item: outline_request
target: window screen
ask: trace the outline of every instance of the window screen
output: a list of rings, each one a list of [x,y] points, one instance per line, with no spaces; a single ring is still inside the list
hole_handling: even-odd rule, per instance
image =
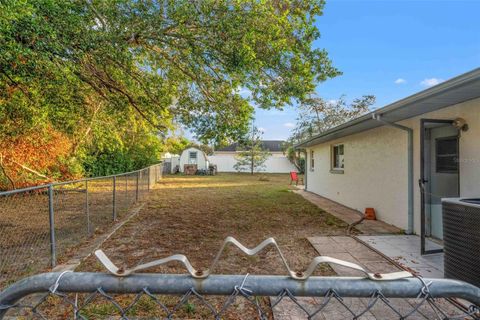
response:
[[[196,164],[197,162],[197,152],[189,152],[189,164]]]
[[[310,169],[313,170],[314,168],[314,153],[313,149],[310,153]]]
[[[338,145],[334,145],[332,149],[332,154],[333,152],[332,159],[332,169],[341,170],[345,169],[344,168],[344,146],[345,145],[342,144]]]
[[[436,139],[436,173],[458,173],[458,137],[450,137],[444,138]]]

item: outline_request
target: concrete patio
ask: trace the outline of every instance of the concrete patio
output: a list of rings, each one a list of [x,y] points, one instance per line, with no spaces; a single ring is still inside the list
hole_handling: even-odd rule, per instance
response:
[[[421,255],[420,241],[420,237],[415,235],[360,235],[356,237],[373,248],[402,266],[407,269],[411,270],[424,277],[443,278],[444,276],[444,268],[443,253],[438,253],[425,255]],[[430,240],[427,240],[429,248],[436,249],[441,249],[442,247],[436,243]]]
[[[358,264],[371,272],[387,273],[401,271],[401,268],[353,237],[347,236],[322,236],[318,237],[310,237],[308,240],[320,255],[332,257]],[[284,300],[273,309],[275,319],[298,320],[307,319],[303,311],[290,300]],[[352,317],[349,311],[337,301],[332,301],[312,319],[343,319]],[[394,311],[386,305],[382,303],[378,303],[371,309],[362,315],[361,319],[389,319],[398,318]],[[398,298],[389,300],[396,310],[403,314],[407,313],[415,307],[417,301],[414,299],[402,299]],[[426,304],[421,306],[417,311],[407,318],[409,319],[436,319],[438,316],[433,309]],[[369,299],[348,298],[344,298],[344,302],[355,312],[359,312],[367,307]],[[364,276],[361,272],[337,265],[330,264],[330,266],[338,276]],[[321,304],[322,298],[299,298],[296,300],[309,310],[313,310]],[[437,300],[442,308],[452,314],[456,313],[455,307],[445,300]],[[432,275],[429,277],[436,277]]]
[[[389,273],[405,269],[427,278],[443,278],[443,253],[434,254],[426,256],[420,256],[420,237],[412,235],[403,235],[402,230],[381,221],[364,220],[354,227],[363,234],[355,236],[322,236],[308,237],[307,239],[320,255],[327,256],[355,263],[372,272]],[[297,190],[296,192],[312,203],[350,224],[357,222],[361,216],[360,212],[346,207],[328,199],[303,190]],[[284,300],[274,308],[274,318],[284,320],[307,319],[305,314],[293,301]],[[344,319],[352,316],[340,303],[333,301],[312,319]],[[361,319],[390,319],[399,317],[387,305],[379,303],[370,310],[362,315]],[[415,299],[389,299],[393,306],[404,315],[415,306]],[[423,305],[407,319],[432,319],[438,316],[429,306]],[[364,276],[361,272],[337,265],[329,264],[338,276]],[[359,311],[365,309],[369,300],[345,298],[345,302],[352,310]],[[308,297],[310,298],[298,298],[298,302],[308,310],[313,310],[321,304],[322,299]],[[438,300],[444,310],[454,313],[455,307],[445,300]],[[427,243],[428,247],[434,249],[441,247],[437,244],[431,241]]]

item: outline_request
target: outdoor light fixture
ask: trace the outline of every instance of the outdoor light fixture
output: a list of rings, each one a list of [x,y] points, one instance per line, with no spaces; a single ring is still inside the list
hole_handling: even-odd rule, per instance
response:
[[[460,130],[464,131],[468,131],[469,128],[467,122],[466,124],[466,120],[462,118],[456,118],[452,123],[454,127]]]

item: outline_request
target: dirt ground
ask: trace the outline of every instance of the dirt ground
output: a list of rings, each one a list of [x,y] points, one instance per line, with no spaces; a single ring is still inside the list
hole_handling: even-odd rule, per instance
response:
[[[269,236],[275,238],[293,270],[305,270],[310,262],[317,254],[306,238],[310,236],[331,234],[344,234],[346,224],[310,203],[291,191],[294,187],[289,186],[289,176],[284,174],[254,175],[242,174],[220,174],[216,176],[166,176],[149,195],[145,205],[139,214],[117,231],[102,247],[116,265],[130,267],[174,254],[185,254],[196,269],[207,269],[220,247],[225,237],[232,236],[251,249]],[[278,254],[272,249],[267,250],[258,256],[248,257],[233,247],[229,247],[222,256],[220,263],[213,273],[220,274],[273,274],[286,275],[286,271],[281,263]],[[104,271],[103,267],[91,256],[76,271]],[[147,272],[178,273],[186,273],[180,265],[174,263],[151,270]],[[317,269],[317,275],[325,275],[332,274],[332,270],[327,267]],[[202,312],[198,310],[187,318],[202,318]],[[247,320],[253,315],[249,312],[244,312]],[[239,318],[237,313],[230,318]],[[105,315],[110,312],[102,309]]]

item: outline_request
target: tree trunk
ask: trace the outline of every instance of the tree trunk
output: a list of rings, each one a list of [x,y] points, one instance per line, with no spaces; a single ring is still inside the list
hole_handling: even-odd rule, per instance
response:
[[[12,189],[14,189],[16,188],[14,180],[8,175],[6,169],[3,165],[3,157],[4,156],[0,155],[0,168],[3,174],[7,179],[10,183],[12,187]]]
[[[252,147],[251,160],[251,175],[255,174],[254,173],[254,154],[253,149]]]

